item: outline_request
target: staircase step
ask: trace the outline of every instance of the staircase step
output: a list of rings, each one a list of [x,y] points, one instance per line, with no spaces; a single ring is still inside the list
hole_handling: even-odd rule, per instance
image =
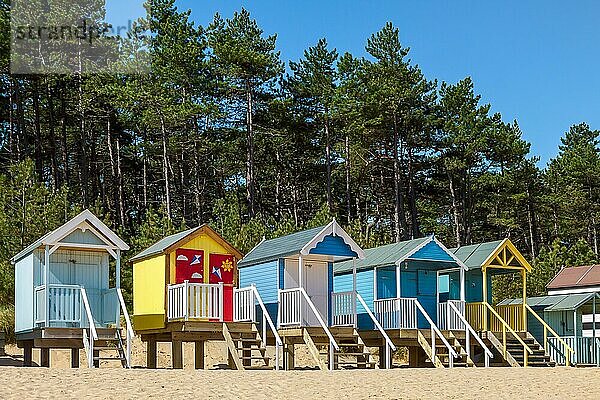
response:
[[[271,359],[267,356],[240,356],[239,359],[244,360],[266,360]]]
[[[118,357],[94,357],[92,358],[96,361],[103,360],[109,361],[107,360],[124,361],[125,359],[126,358]]]
[[[255,365],[251,366],[244,366],[244,369],[247,370],[273,370],[274,368],[273,366],[263,365]]]

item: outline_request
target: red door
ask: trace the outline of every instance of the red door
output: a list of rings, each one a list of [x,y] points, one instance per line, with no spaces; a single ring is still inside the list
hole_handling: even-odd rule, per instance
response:
[[[204,250],[178,249],[176,252],[176,283],[183,283],[186,279],[191,283],[204,283]]]
[[[233,293],[235,270],[235,263],[232,255],[210,254],[209,261],[209,283],[218,283],[223,282],[224,286],[223,291],[223,320],[229,322],[233,321]]]

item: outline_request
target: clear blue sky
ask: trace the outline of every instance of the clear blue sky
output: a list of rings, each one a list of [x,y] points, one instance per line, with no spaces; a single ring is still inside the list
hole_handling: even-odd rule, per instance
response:
[[[600,33],[599,27],[600,1],[580,0],[572,2],[552,0],[502,1],[496,2],[457,0],[448,1],[382,0],[365,1],[319,0],[285,1],[177,0],[180,10],[192,9],[192,17],[198,24],[207,25],[216,11],[226,18],[242,7],[247,8],[267,34],[278,33],[278,47],[285,61],[298,59],[307,47],[315,44],[323,36],[341,53],[348,51],[356,55],[364,55],[365,40],[390,20],[399,28],[403,44],[411,48],[410,58],[422,68],[428,78],[453,83],[469,75],[473,78],[476,90],[507,122],[517,118],[527,140],[532,143],[532,154],[541,157],[541,165],[556,155],[561,136],[572,124],[586,121],[594,128],[600,128]],[[140,1],[108,0],[109,18],[125,20],[139,16],[143,11]]]

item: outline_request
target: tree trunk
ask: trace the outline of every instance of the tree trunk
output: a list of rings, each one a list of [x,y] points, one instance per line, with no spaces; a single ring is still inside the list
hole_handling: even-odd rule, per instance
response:
[[[452,204],[452,210],[454,225],[454,231],[456,243],[457,247],[460,247],[462,244],[461,237],[460,220],[458,203],[455,189],[454,184],[454,180],[451,173],[447,172]]]
[[[33,103],[35,123],[34,130],[35,131],[34,144],[35,166],[38,179],[41,183],[44,179],[43,174],[42,141],[41,124],[40,112],[39,99],[39,77],[34,77]]]
[[[246,183],[247,201],[249,208],[249,215],[251,219],[255,214],[255,192],[254,161],[254,142],[253,119],[253,90],[250,81],[246,81],[246,86],[247,105],[246,113],[247,143],[246,177]]]
[[[399,153],[399,135],[396,117],[394,114],[393,123],[393,159],[394,181],[394,215],[395,241],[398,242],[406,238],[406,219],[404,207],[404,196],[402,192]]]
[[[345,146],[346,158],[345,162],[346,176],[346,197],[347,217],[347,221],[349,225],[352,219],[351,214],[351,203],[350,180],[350,154],[349,137],[350,136],[346,135],[345,140]]]
[[[420,237],[420,229],[418,221],[416,192],[414,182],[414,167],[412,149],[408,147],[408,174],[409,196],[409,202],[411,217],[411,239],[415,238]]]
[[[331,173],[331,146],[330,141],[329,122],[327,116],[327,110],[325,110],[324,123],[325,138],[326,144],[325,148],[326,158],[326,199],[329,212],[332,213],[333,211],[332,196]]]
[[[120,135],[117,135],[115,142],[116,143],[117,173],[118,202],[119,206],[119,213],[122,226],[125,227],[126,223],[125,211],[124,196],[123,187],[124,185],[121,164],[120,149],[121,151],[120,142]]]
[[[170,192],[169,169],[168,147],[167,140],[167,135],[165,123],[162,113],[160,117],[162,143],[163,173],[165,192],[165,197],[167,217],[169,219],[171,219],[171,205]]]

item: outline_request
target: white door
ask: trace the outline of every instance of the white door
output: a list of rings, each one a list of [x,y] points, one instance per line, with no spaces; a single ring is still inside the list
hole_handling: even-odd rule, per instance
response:
[[[303,279],[302,285],[313,304],[320,314],[326,324],[328,323],[328,303],[329,299],[328,286],[328,263],[317,261],[303,261]],[[286,260],[284,271],[284,289],[299,288],[298,275],[298,260]],[[310,307],[306,304],[302,310],[304,326],[320,326],[318,319]]]

